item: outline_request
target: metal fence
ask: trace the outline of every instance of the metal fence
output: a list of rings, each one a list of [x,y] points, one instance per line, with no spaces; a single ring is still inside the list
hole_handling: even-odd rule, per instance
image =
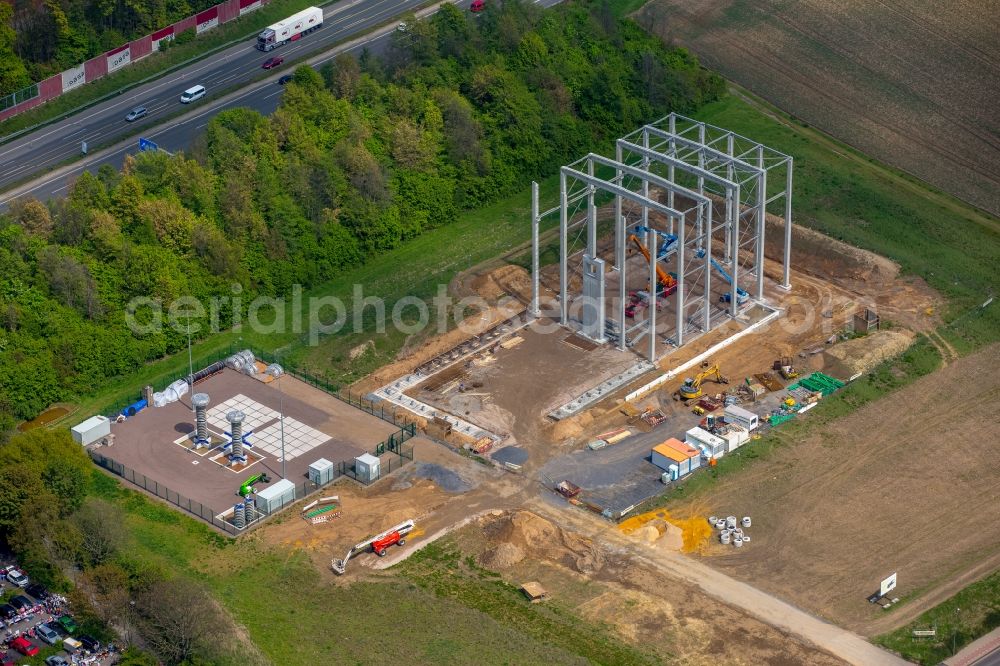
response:
[[[35,98],[39,96],[39,86],[37,83],[7,95],[0,98],[0,111],[4,111],[17,105]]]
[[[94,451],[88,451],[95,463],[139,487],[159,497],[193,515],[232,535],[237,535],[241,531],[230,523],[217,517],[223,513],[171,490],[166,486],[114,460]]]

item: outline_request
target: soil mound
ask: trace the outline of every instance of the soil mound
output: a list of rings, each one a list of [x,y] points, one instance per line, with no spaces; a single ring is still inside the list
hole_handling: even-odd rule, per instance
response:
[[[840,343],[827,350],[826,354],[837,361],[852,374],[869,372],[886,359],[899,355],[909,347],[914,337],[911,332],[880,330],[863,337]]]
[[[516,546],[522,553],[551,560],[585,574],[591,574],[601,570],[605,563],[605,557],[600,548],[590,540],[563,530],[544,518],[527,511],[519,511],[503,515],[487,529],[487,534],[498,550],[504,544]]]
[[[480,555],[479,560],[481,565],[487,568],[494,569],[505,569],[515,565],[524,559],[525,553],[523,549],[515,544],[507,542],[502,542],[495,547],[486,551]]]

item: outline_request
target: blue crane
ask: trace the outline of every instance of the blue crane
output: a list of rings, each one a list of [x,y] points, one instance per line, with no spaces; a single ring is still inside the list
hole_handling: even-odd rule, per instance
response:
[[[643,225],[637,225],[634,229],[634,233],[643,235],[639,236],[644,240],[649,231],[653,231],[663,240],[657,251],[657,260],[662,259],[666,257],[673,248],[673,246],[678,240],[677,236],[658,230],[652,229]]]
[[[729,274],[714,258],[710,257],[710,263],[728,284],[732,286],[732,279]],[[737,303],[742,306],[749,298],[749,293],[741,288],[737,287],[736,291],[737,295]],[[727,292],[719,299],[724,302],[731,302],[731,293]],[[705,249],[697,250],[696,256],[702,259],[705,255]]]

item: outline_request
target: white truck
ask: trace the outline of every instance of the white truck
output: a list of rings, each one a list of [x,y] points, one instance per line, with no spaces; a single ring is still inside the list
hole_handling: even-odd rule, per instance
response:
[[[288,42],[297,40],[302,36],[321,28],[323,23],[323,10],[316,7],[309,7],[283,20],[269,26],[258,35],[256,48],[261,51],[270,51]]]

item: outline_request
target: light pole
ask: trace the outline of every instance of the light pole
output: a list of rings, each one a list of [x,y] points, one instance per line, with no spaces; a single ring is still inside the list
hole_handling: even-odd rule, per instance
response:
[[[192,351],[191,342],[191,333],[190,310],[188,310],[187,317],[187,341],[189,361],[189,392],[191,393],[192,403],[192,409],[194,412],[193,397],[193,382],[194,384],[193,369]]]
[[[285,439],[283,423],[284,419],[283,406],[283,393],[281,377],[283,376],[284,372],[282,368],[282,371],[278,378],[279,398],[279,419],[281,443],[282,473],[282,479],[286,479]]]
[[[958,629],[959,618],[960,608],[956,607],[955,612],[955,620],[953,625],[952,640],[952,655],[955,655],[956,651],[956,641]]]

